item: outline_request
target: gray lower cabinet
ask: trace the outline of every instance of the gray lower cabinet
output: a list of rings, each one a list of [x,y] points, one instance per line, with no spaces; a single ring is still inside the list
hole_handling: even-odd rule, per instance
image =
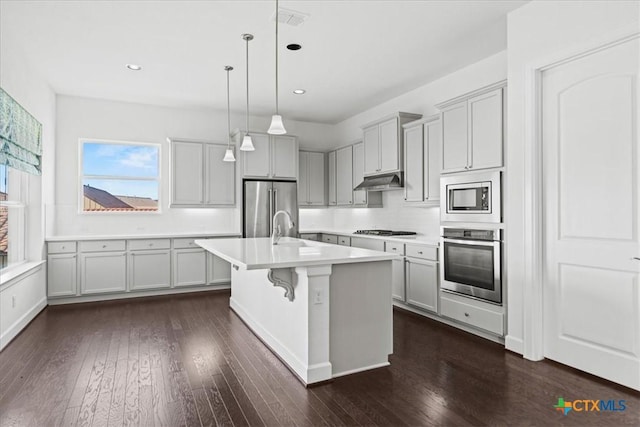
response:
[[[404,302],[406,297],[405,290],[405,263],[404,258],[400,258],[392,261],[392,297],[397,300]]]
[[[321,240],[321,236],[319,234],[315,233],[304,233],[300,234],[300,239],[308,240],[313,241],[319,241]]]
[[[115,251],[113,252],[97,252],[81,253],[80,257],[81,267],[81,294],[94,294],[118,292],[125,292],[127,285],[127,257],[126,252]]]
[[[129,280],[129,289],[134,291],[141,290],[168,288],[171,286],[171,243],[170,239],[142,239],[129,241],[129,256],[128,260]]]
[[[47,296],[52,299],[105,294],[120,294],[130,292],[159,291],[176,287],[215,285],[228,285],[231,279],[231,267],[229,263],[208,253],[194,243],[194,238],[157,239],[99,240],[69,241],[63,242],[47,242]]]
[[[173,281],[175,287],[202,285],[206,284],[206,251],[203,249],[174,249],[173,269],[174,274]]]
[[[77,255],[74,253],[70,254],[58,254],[48,255],[47,260],[47,295],[50,297],[56,297],[75,296],[77,292]]]
[[[334,244],[338,244],[338,237],[337,235],[327,234],[322,234],[322,242]]]
[[[433,261],[423,260],[415,258],[405,257],[406,267],[406,302],[420,308],[434,313],[438,313],[438,263]]]
[[[231,264],[219,257],[209,253],[207,254],[208,260],[208,275],[208,283],[212,285],[221,284],[228,284],[231,280]]]

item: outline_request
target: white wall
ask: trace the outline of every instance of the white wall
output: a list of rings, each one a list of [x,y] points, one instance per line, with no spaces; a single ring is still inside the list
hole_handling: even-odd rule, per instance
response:
[[[53,182],[55,167],[54,145],[55,127],[55,95],[44,79],[36,72],[37,68],[27,61],[18,47],[4,37],[0,37],[0,86],[36,118],[43,126],[42,141],[43,145],[42,168],[43,176],[28,175],[29,194],[26,224],[26,256],[29,261],[39,261],[44,259],[44,204],[53,200],[54,191]],[[31,321],[46,304],[46,280],[43,267],[39,266],[22,276],[8,282],[0,283],[0,349],[4,346]]]
[[[525,272],[527,248],[531,246],[531,239],[525,235],[525,194],[530,190],[524,176],[528,165],[525,129],[528,125],[525,113],[526,75],[528,67],[557,53],[588,45],[590,40],[598,39],[609,33],[615,33],[626,27],[638,29],[639,5],[638,1],[582,1],[560,2],[537,1],[528,4],[510,13],[508,19],[508,141],[506,183],[508,201],[505,214],[509,224],[506,242],[508,257],[508,334],[506,342],[507,349],[523,354],[525,334],[523,316],[526,304],[523,293],[523,285],[526,280]]]
[[[334,148],[362,138],[361,126],[399,111],[421,114],[425,117],[437,114],[436,104],[482,87],[505,79],[507,75],[507,52],[503,51],[485,59],[367,110],[352,117],[336,125],[335,130],[335,143]],[[387,191],[383,195],[383,208],[361,209],[327,209],[324,215],[315,210],[300,210],[300,221],[302,229],[330,227],[341,230],[353,230],[365,228],[376,228],[414,231],[427,236],[438,236],[440,223],[438,207],[422,208],[403,206],[403,191]]]
[[[170,195],[170,147],[166,137],[175,137],[226,143],[227,119],[226,111],[198,109],[179,109],[65,96],[57,96],[57,124],[56,153],[58,165],[55,180],[55,205],[47,210],[55,212],[55,222],[53,230],[47,230],[47,235],[95,235],[150,234],[167,232],[184,232],[207,233],[240,231],[240,200],[235,208],[203,209],[169,209]],[[161,192],[162,214],[136,213],[132,214],[112,213],[78,214],[79,170],[79,138],[91,138],[111,140],[161,143]],[[332,126],[290,121],[284,119],[288,133],[299,137],[301,147],[325,147],[331,140]],[[270,118],[258,118],[252,117],[251,128],[264,131],[268,128]],[[232,114],[231,128],[244,127],[245,117],[241,114]]]

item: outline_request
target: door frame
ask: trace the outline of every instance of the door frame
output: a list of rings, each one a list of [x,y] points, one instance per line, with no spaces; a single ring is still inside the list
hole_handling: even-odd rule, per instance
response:
[[[523,315],[523,358],[536,361],[544,359],[544,311],[543,276],[544,260],[543,254],[544,242],[543,206],[544,202],[543,192],[542,121],[542,73],[547,70],[640,37],[637,25],[631,25],[592,39],[584,43],[576,44],[533,61],[525,68],[525,91],[524,154],[526,159],[524,163],[524,240],[532,243],[524,247],[524,276],[522,305]]]

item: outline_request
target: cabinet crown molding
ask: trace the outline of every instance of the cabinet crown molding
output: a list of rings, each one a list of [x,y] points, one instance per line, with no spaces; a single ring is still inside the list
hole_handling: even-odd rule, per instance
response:
[[[422,125],[427,123],[431,123],[440,120],[440,114],[436,114],[422,119],[409,122],[402,125],[403,129],[407,129]]]
[[[365,129],[378,124],[386,121],[393,118],[404,118],[417,120],[422,118],[421,114],[402,112],[398,112],[386,116],[361,126],[361,129]]]
[[[507,85],[507,81],[506,79],[478,89],[461,95],[454,98],[435,105],[435,107],[441,110],[455,104],[465,100],[469,98],[484,94],[490,92],[499,88],[505,88]]]

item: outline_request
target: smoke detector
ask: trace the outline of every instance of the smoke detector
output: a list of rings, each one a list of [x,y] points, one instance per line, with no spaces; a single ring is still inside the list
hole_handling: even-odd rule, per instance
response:
[[[304,13],[289,9],[279,8],[278,11],[278,19],[279,23],[285,24],[293,26],[299,26],[303,24],[309,17],[309,15]],[[271,18],[272,21],[275,21],[276,17],[275,11]]]

